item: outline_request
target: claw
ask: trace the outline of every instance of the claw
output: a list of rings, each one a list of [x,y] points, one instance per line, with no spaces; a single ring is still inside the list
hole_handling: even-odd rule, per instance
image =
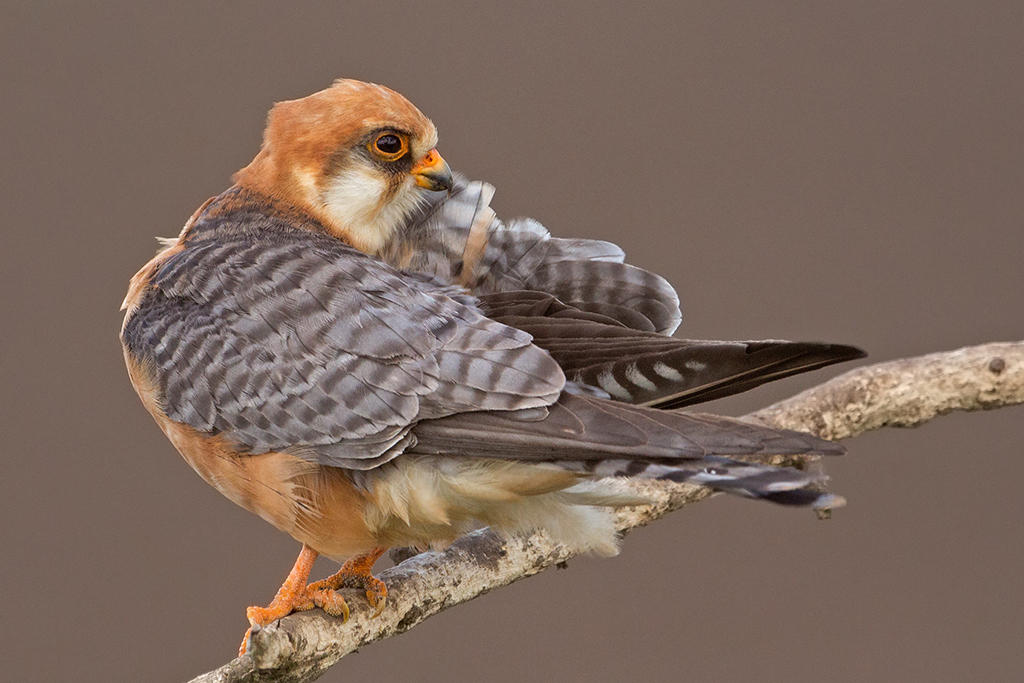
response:
[[[324,588],[326,589],[311,590],[312,600],[315,605],[320,608],[326,613],[336,617],[341,617],[344,623],[350,618],[350,610],[343,596],[336,590]]]
[[[256,626],[251,626],[245,633],[241,643],[239,647],[238,654],[239,658],[247,652],[253,630]]]
[[[366,597],[368,602],[375,610],[372,616],[375,617],[379,616],[385,608],[387,601],[388,590],[384,582],[371,575],[367,575],[363,582]]]
[[[318,607],[329,614],[347,621],[350,617],[350,610],[343,596],[336,589],[345,586],[354,586],[363,588],[370,606],[375,608],[374,617],[378,616],[384,609],[388,592],[385,583],[371,575],[372,566],[386,549],[379,548],[365,555],[355,557],[346,562],[337,573],[326,579],[306,585],[311,568],[317,556],[317,552],[304,545],[293,568],[271,603],[268,607],[250,606],[245,612],[250,625],[239,648],[239,657],[248,650],[253,634],[263,627],[295,611],[304,611]]]
[[[388,592],[386,585],[371,574],[372,567],[376,560],[385,552],[386,548],[378,548],[366,555],[358,556],[347,561],[337,573],[327,578],[309,585],[308,589],[313,596],[324,595],[320,599],[326,601],[335,599],[326,597],[329,594],[335,594],[344,605],[344,601],[335,590],[342,587],[359,587],[364,589],[368,603],[375,608],[374,617],[378,616],[384,609]],[[349,616],[347,604],[344,609],[345,619]]]
[[[387,600],[386,589],[384,594],[379,596],[368,589],[366,592],[367,599],[370,605],[376,609],[372,615],[375,618],[379,616],[385,608]]]

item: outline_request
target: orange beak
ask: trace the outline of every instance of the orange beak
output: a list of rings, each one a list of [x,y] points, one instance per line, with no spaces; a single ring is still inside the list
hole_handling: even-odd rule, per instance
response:
[[[435,148],[429,151],[423,158],[416,162],[410,171],[417,185],[430,190],[451,190],[453,186],[453,179],[451,171],[448,165]]]

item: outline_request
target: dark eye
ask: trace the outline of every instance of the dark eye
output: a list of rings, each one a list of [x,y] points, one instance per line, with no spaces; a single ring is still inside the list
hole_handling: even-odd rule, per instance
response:
[[[401,151],[402,145],[401,140],[395,135],[386,134],[379,137],[376,142],[377,147],[380,151],[390,155]]]
[[[372,151],[382,158],[387,161],[393,161],[403,156],[407,150],[407,140],[405,136],[399,133],[391,132],[385,132],[380,134],[375,138],[370,146]]]

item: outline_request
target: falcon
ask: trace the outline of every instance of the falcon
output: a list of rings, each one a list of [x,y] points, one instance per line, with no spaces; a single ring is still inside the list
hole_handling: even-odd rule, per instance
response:
[[[681,318],[677,294],[662,277],[626,263],[621,249],[606,241],[554,238],[536,220],[501,221],[490,207],[493,187],[454,175],[437,150],[434,124],[402,95],[379,85],[341,79],[325,90],[272,107],[260,151],[226,191],[208,200],[131,280],[120,337],[131,382],[145,407],[188,464],[218,491],[303,544],[293,568],[270,605],[246,610],[252,628],[316,605],[332,615],[349,615],[339,587],[358,585],[379,613],[388,589],[370,570],[387,547],[437,548],[482,525],[507,534],[541,529],[574,549],[608,555],[618,550],[610,509],[644,502],[608,486],[606,477],[643,477],[688,482],[777,503],[829,508],[841,500],[822,491],[817,473],[740,461],[739,456],[840,454],[843,448],[812,436],[679,409],[768,381],[863,355],[850,346],[782,341],[730,342],[671,338]],[[337,574],[308,584],[311,565],[320,554],[344,563]]]

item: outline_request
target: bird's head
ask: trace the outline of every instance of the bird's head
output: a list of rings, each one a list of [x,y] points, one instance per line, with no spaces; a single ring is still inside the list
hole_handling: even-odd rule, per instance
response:
[[[386,87],[342,78],[329,88],[300,99],[280,102],[270,110],[261,150],[251,163],[234,175],[237,184],[302,207],[322,222],[334,234],[365,253],[376,254],[422,200],[424,190],[450,190],[453,180],[447,164],[436,150],[437,134],[434,124],[403,96]]]

